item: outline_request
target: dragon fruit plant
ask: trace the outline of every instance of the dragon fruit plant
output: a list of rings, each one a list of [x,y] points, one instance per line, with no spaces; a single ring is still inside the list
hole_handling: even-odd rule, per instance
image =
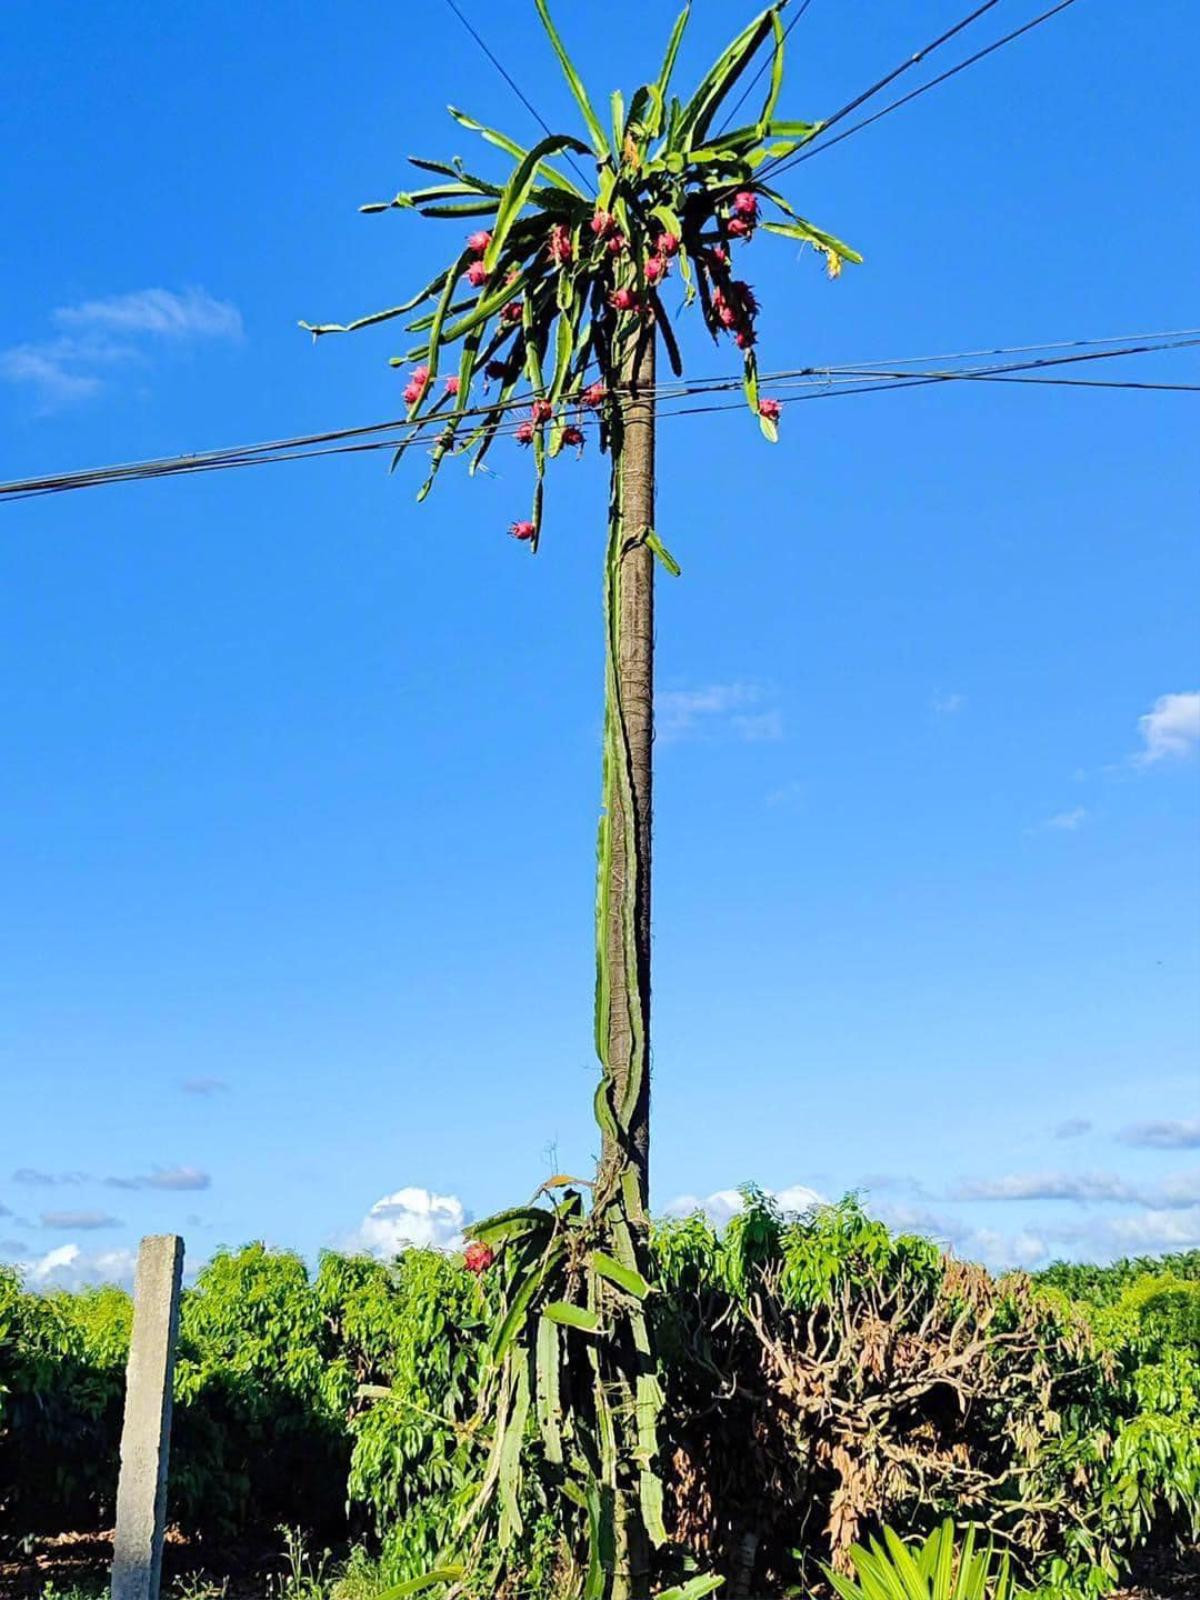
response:
[[[654,530],[654,373],[659,344],[676,376],[684,365],[664,299],[675,278],[684,308],[697,304],[714,341],[730,340],[740,355],[746,404],[768,440],[777,439],[782,404],[758,391],[756,296],[738,264],[760,231],[811,245],[835,277],[856,252],[801,217],[766,180],[773,164],[801,148],[823,125],[776,119],[783,78],[783,0],[762,12],[730,43],[686,100],[670,92],[690,5],[676,19],[659,76],[625,99],[611,95],[611,127],[603,126],[542,0],[534,2],[582,116],[587,137],[553,134],[527,149],[451,107],[455,122],[512,158],[502,184],[472,173],[461,160],[409,159],[436,182],[362,211],[406,210],[471,226],[453,260],[409,301],[346,324],[302,325],[317,337],[401,319],[416,342],[391,363],[404,372],[405,431],[392,466],[417,442],[429,448],[430,467],[417,499],[427,496],[447,456],[466,456],[474,474],[500,438],[531,454],[533,507],[508,525],[513,539],[537,551],[547,464],[595,439],[612,463],[605,570],[606,718],[597,905],[596,1044],[602,1070],[594,1104],[603,1147],[594,1180],[552,1178],[531,1203],[474,1226],[464,1268],[500,1285],[500,1305],[474,1421],[462,1429],[462,1472],[475,1485],[428,1581],[459,1593],[494,1593],[517,1581],[531,1475],[557,1501],[563,1568],[584,1600],[644,1600],[656,1578],[684,1571],[667,1533],[657,1427],[662,1398],[648,1299],[649,919],[654,559],[679,572]],[[719,132],[718,117],[766,50],[764,99],[753,122]],[[722,1581],[702,1574],[663,1591],[662,1600],[696,1600]]]

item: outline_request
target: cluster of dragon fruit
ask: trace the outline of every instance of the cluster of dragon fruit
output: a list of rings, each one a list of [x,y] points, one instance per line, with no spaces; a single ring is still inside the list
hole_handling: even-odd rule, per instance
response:
[[[545,249],[550,265],[562,273],[575,266],[580,251],[586,251],[590,275],[604,283],[604,300],[615,322],[629,318],[652,322],[661,313],[660,292],[681,257],[682,240],[666,227],[650,236],[648,253],[640,263],[633,261],[631,244],[613,213],[596,209],[585,228],[570,229],[558,222],[550,227]],[[755,322],[760,307],[750,283],[733,276],[732,248],[751,241],[760,216],[757,195],[743,190],[734,195],[712,238],[700,235],[691,254],[700,274],[700,292],[709,329],[717,337],[728,334],[740,352],[750,352],[757,342]],[[543,397],[534,398],[522,420],[505,429],[519,447],[531,447],[555,424],[554,454],[564,447],[583,453],[588,418],[604,416],[612,396],[604,381],[595,381],[573,393],[575,421],[556,420],[554,403]],[[506,358],[494,354],[483,366],[484,391],[493,383],[512,384],[519,376],[523,362],[525,309],[523,299],[512,299],[499,309],[501,329],[510,328],[514,342]],[[494,289],[484,259],[492,240],[492,233],[481,229],[466,238],[469,262],[462,276],[481,301]],[[412,418],[427,399],[433,382],[429,366],[421,364],[410,370],[402,396]],[[767,397],[756,400],[758,415],[773,427],[780,420],[781,401]],[[533,521],[517,520],[507,530],[519,541],[531,541],[537,532]],[[443,380],[442,399],[458,397],[461,377],[452,375]],[[515,284],[521,274],[514,265],[504,280]],[[499,418],[488,431],[499,431]]]

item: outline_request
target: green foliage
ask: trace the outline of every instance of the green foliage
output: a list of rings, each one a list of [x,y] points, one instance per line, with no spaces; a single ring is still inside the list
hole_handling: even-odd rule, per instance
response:
[[[131,1320],[130,1302],[119,1290],[105,1288],[44,1295],[26,1294],[15,1272],[0,1267],[0,1532],[25,1533],[67,1527],[92,1528],[111,1518],[116,1492],[116,1452],[124,1395],[124,1370]]]
[[[1200,1283],[1200,1249],[1154,1257],[1125,1258],[1106,1266],[1083,1263],[1058,1262],[1038,1272],[1034,1277],[1039,1284],[1061,1290],[1072,1299],[1089,1301],[1098,1305],[1112,1305],[1134,1284],[1148,1277],[1164,1274],[1178,1280]]]
[[[1094,1600],[1111,1589],[1138,1555],[1194,1538],[1200,1502],[1200,1363],[1194,1321],[1196,1282],[1172,1268],[1091,1280],[1092,1297],[1075,1303],[1059,1288],[1017,1276],[996,1280],[918,1238],[892,1235],[851,1201],[791,1217],[751,1189],[746,1207],[721,1234],[701,1215],[657,1224],[651,1238],[649,1297],[601,1272],[603,1343],[618,1296],[644,1308],[653,1328],[666,1402],[659,1424],[663,1522],[677,1544],[658,1556],[658,1583],[682,1589],[708,1571],[762,1594],[814,1587],[825,1562],[853,1582],[853,1548],[893,1527],[908,1536],[933,1533],[946,1516],[987,1531],[1022,1580],[1054,1600]],[[576,1417],[591,1425],[589,1334],[537,1315],[523,1416],[510,1392],[500,1447],[484,1397],[498,1379],[494,1353],[522,1280],[517,1260],[473,1277],[457,1257],[411,1250],[393,1264],[327,1254],[313,1274],[296,1257],[255,1246],[219,1255],[186,1292],[173,1457],[173,1516],[188,1533],[269,1537],[281,1511],[308,1543],[291,1545],[288,1583],[307,1600],[369,1600],[430,1570],[446,1534],[477,1499],[487,1467],[508,1444],[506,1595],[571,1596],[588,1580],[560,1490]],[[111,1516],[130,1305],[116,1289],[38,1295],[0,1271],[0,1505],[10,1534],[104,1526]],[[521,1251],[524,1228],[554,1234],[553,1207],[539,1204],[480,1229]],[[311,1555],[357,1526],[370,1542],[345,1564]],[[494,1567],[485,1559],[465,1593],[491,1594]],[[554,1293],[585,1310],[564,1272]],[[585,1353],[582,1369],[564,1344],[568,1333]]]
[[[424,498],[447,454],[471,455],[473,472],[511,419],[512,390],[523,374],[548,409],[532,437],[536,481],[530,542],[535,550],[540,535],[544,468],[564,447],[564,430],[587,422],[584,392],[596,376],[611,395],[625,380],[632,350],[649,329],[661,336],[674,371],[683,371],[678,341],[659,292],[670,270],[679,267],[688,306],[698,300],[712,337],[733,336],[741,353],[747,402],[758,417],[754,295],[733,273],[732,258],[751,238],[763,202],[783,215],[768,230],[813,247],[836,277],[843,263],[862,260],[854,249],[803,219],[764,180],[771,162],[790,155],[820,131],[821,124],[779,120],[775,114],[783,80],[784,44],[780,1],[757,16],[719,56],[685,104],[667,96],[690,5],[677,18],[660,75],[626,98],[611,96],[611,132],[605,128],[543,0],[535,0],[539,15],[576,104],[588,139],[552,134],[529,149],[451,107],[454,120],[509,156],[514,165],[503,184],[475,176],[456,155],[450,162],[412,157],[411,164],[443,181],[362,207],[363,212],[416,211],[425,218],[475,218],[485,242],[461,252],[425,289],[402,304],[343,324],[300,324],[316,337],[358,329],[419,312],[405,327],[418,341],[392,365],[420,362],[405,393],[411,430],[395,459],[439,417],[430,473],[417,498]],[[759,118],[751,124],[716,134],[714,124],[729,96],[766,50],[771,70]],[[458,344],[455,390],[439,393],[435,381],[443,355]],[[601,446],[612,442],[611,413],[601,421]],[[593,168],[595,189],[580,173],[580,160]],[[501,385],[498,397],[487,394],[489,375]],[[770,440],[778,433],[769,417],[763,430]]]
[[[881,1539],[872,1539],[867,1547],[853,1545],[848,1553],[854,1576],[830,1570],[827,1576],[841,1600],[1014,1600],[1019,1594],[1007,1556],[997,1555],[992,1546],[976,1549],[976,1528],[968,1527],[960,1548],[957,1544],[954,1522],[948,1518],[934,1532],[911,1549],[892,1528],[884,1527]]]

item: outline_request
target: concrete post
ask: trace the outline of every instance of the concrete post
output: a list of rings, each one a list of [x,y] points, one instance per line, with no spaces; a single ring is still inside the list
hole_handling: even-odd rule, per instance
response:
[[[166,1507],[173,1378],[184,1243],[177,1235],[143,1237],[140,1245],[136,1272],[133,1327],[129,1359],[121,1450],[111,1591],[112,1600],[158,1600]]]

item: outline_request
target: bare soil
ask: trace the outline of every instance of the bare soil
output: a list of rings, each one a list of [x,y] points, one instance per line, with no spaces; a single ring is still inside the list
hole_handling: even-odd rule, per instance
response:
[[[264,1600],[279,1593],[286,1566],[279,1549],[247,1546],[204,1548],[173,1529],[168,1532],[164,1550],[163,1595],[169,1600],[178,1593],[203,1594],[202,1580],[211,1583],[214,1596],[220,1594],[227,1600]],[[100,1597],[106,1593],[112,1550],[112,1532],[96,1533],[70,1533],[33,1541],[26,1552],[0,1561],[0,1600],[38,1600],[49,1583],[60,1593],[75,1588]],[[1148,1558],[1141,1563],[1134,1584],[1112,1595],[1109,1600],[1200,1600],[1200,1546],[1196,1546],[1183,1559],[1164,1562]]]

